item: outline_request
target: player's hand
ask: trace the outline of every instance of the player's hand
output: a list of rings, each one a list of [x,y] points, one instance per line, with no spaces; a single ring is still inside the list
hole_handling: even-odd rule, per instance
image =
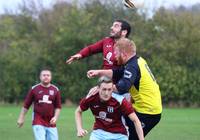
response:
[[[98,76],[99,74],[98,70],[89,70],[87,73],[87,77],[90,78],[92,78]]]
[[[57,118],[55,116],[51,118],[50,123],[51,125],[55,125],[57,120]]]
[[[96,86],[92,88],[91,88],[88,93],[86,97],[87,98],[98,93],[99,92],[99,88],[100,87]]]
[[[78,137],[82,137],[86,135],[88,132],[88,131],[84,129],[81,129],[77,131],[77,135]]]
[[[19,118],[17,121],[17,125],[20,129],[23,125],[24,123],[24,118]]]
[[[67,60],[66,61],[67,64],[71,64],[74,60],[77,60],[83,57],[82,56],[81,54],[76,54],[72,56]]]

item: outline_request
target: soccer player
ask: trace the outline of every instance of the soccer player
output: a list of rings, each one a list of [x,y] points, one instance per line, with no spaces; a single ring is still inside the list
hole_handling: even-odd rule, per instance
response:
[[[52,78],[52,74],[50,70],[46,69],[45,69],[41,71],[40,76],[41,83],[38,84],[32,87],[27,95],[25,100],[24,105],[21,110],[17,123],[18,127],[22,127],[24,123],[25,119],[25,116],[28,110],[32,103],[33,103],[33,117],[32,126],[35,139],[36,140],[58,140],[58,134],[56,126],[56,122],[59,116],[61,108],[61,101],[60,92],[58,88],[54,85],[50,83]]]
[[[133,41],[128,39],[124,38],[118,41],[115,45],[115,54],[118,65],[123,65],[123,67],[118,69],[108,70],[91,70],[87,72],[88,78],[105,75],[109,77],[112,77],[119,80],[114,87],[114,91],[119,94],[123,94],[129,92],[132,98],[132,104],[138,117],[141,121],[145,137],[151,129],[158,124],[161,118],[162,107],[160,91],[157,82],[146,62],[143,58],[136,55],[136,47]],[[134,125],[129,119],[126,119],[127,124],[129,127],[129,140],[138,140]]]
[[[139,138],[139,140],[144,140],[143,131],[141,125],[141,124],[132,107],[130,103],[122,96],[112,93],[113,89],[113,84],[111,79],[107,77],[104,76],[99,79],[98,87],[99,85],[99,93],[96,94],[92,96],[87,97],[81,100],[80,105],[79,105],[75,112],[75,116],[77,131],[77,135],[78,137],[82,137],[86,135],[88,133],[87,130],[83,129],[82,124],[82,112],[85,111],[90,108],[95,118],[95,122],[93,128],[93,130],[90,137],[90,140],[128,140],[127,131],[125,125],[124,117],[122,116],[128,116],[133,123],[136,129],[137,134]]]
[[[112,26],[111,27],[110,36],[103,39],[93,44],[86,47],[81,50],[76,54],[70,57],[66,62],[68,64],[70,64],[75,60],[81,59],[89,56],[93,54],[99,53],[103,53],[103,69],[109,69],[118,67],[117,62],[115,58],[114,49],[113,47],[116,41],[121,38],[127,38],[129,35],[131,31],[131,27],[129,23],[123,20],[117,20],[115,21],[114,21]]]

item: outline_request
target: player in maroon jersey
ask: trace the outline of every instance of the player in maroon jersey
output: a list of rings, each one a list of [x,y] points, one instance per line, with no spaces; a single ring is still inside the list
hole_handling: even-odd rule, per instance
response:
[[[128,140],[127,132],[125,124],[125,121],[123,116],[128,116],[133,122],[136,128],[137,133],[140,140],[144,140],[143,132],[141,124],[132,107],[130,103],[122,96],[112,93],[113,89],[113,84],[111,79],[107,77],[104,76],[99,79],[99,93],[96,94],[85,98],[81,100],[79,107],[76,109],[75,114],[76,123],[77,131],[77,135],[78,137],[82,137],[86,135],[88,133],[87,130],[83,129],[82,124],[82,112],[85,111],[90,108],[95,118],[95,122],[93,128],[93,130],[90,137],[90,140],[100,140],[104,139],[121,140]]]
[[[76,54],[70,57],[66,62],[67,64],[71,64],[74,60],[83,59],[81,58],[87,57],[93,54],[99,53],[103,53],[103,69],[109,69],[118,67],[114,54],[114,48],[113,48],[116,41],[121,38],[126,37],[126,39],[129,35],[131,31],[131,27],[128,22],[127,22],[123,20],[116,20],[111,27],[110,36],[103,39],[93,44],[86,47],[81,50]]]
[[[59,89],[54,85],[50,83],[52,78],[51,70],[45,69],[41,71],[40,76],[41,83],[38,84],[32,87],[26,97],[24,102],[24,106],[22,108],[17,122],[18,126],[18,127],[22,127],[24,123],[25,119],[25,116],[29,108],[32,104],[33,102],[33,118],[32,125],[35,138],[35,140],[58,140],[58,134],[56,126],[56,122],[60,113],[61,107],[61,98]]]

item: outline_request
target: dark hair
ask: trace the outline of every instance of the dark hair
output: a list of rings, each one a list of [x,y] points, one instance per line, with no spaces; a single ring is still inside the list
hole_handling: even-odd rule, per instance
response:
[[[44,67],[40,69],[39,74],[39,76],[42,72],[43,71],[49,71],[52,75],[52,72],[50,68],[48,67]]]
[[[128,38],[131,32],[131,27],[129,23],[127,21],[123,20],[115,20],[118,22],[122,23],[121,28],[121,30],[127,30],[126,38]]]
[[[98,80],[98,86],[99,86],[103,83],[112,83],[112,79],[106,76],[101,76]]]

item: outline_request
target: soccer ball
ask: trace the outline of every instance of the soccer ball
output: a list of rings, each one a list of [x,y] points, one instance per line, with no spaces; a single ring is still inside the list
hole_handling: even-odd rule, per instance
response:
[[[136,8],[134,2],[134,0],[123,0],[123,4],[128,8]]]
[[[134,9],[143,7],[144,3],[143,0],[124,0],[122,1],[124,5],[128,8]]]

